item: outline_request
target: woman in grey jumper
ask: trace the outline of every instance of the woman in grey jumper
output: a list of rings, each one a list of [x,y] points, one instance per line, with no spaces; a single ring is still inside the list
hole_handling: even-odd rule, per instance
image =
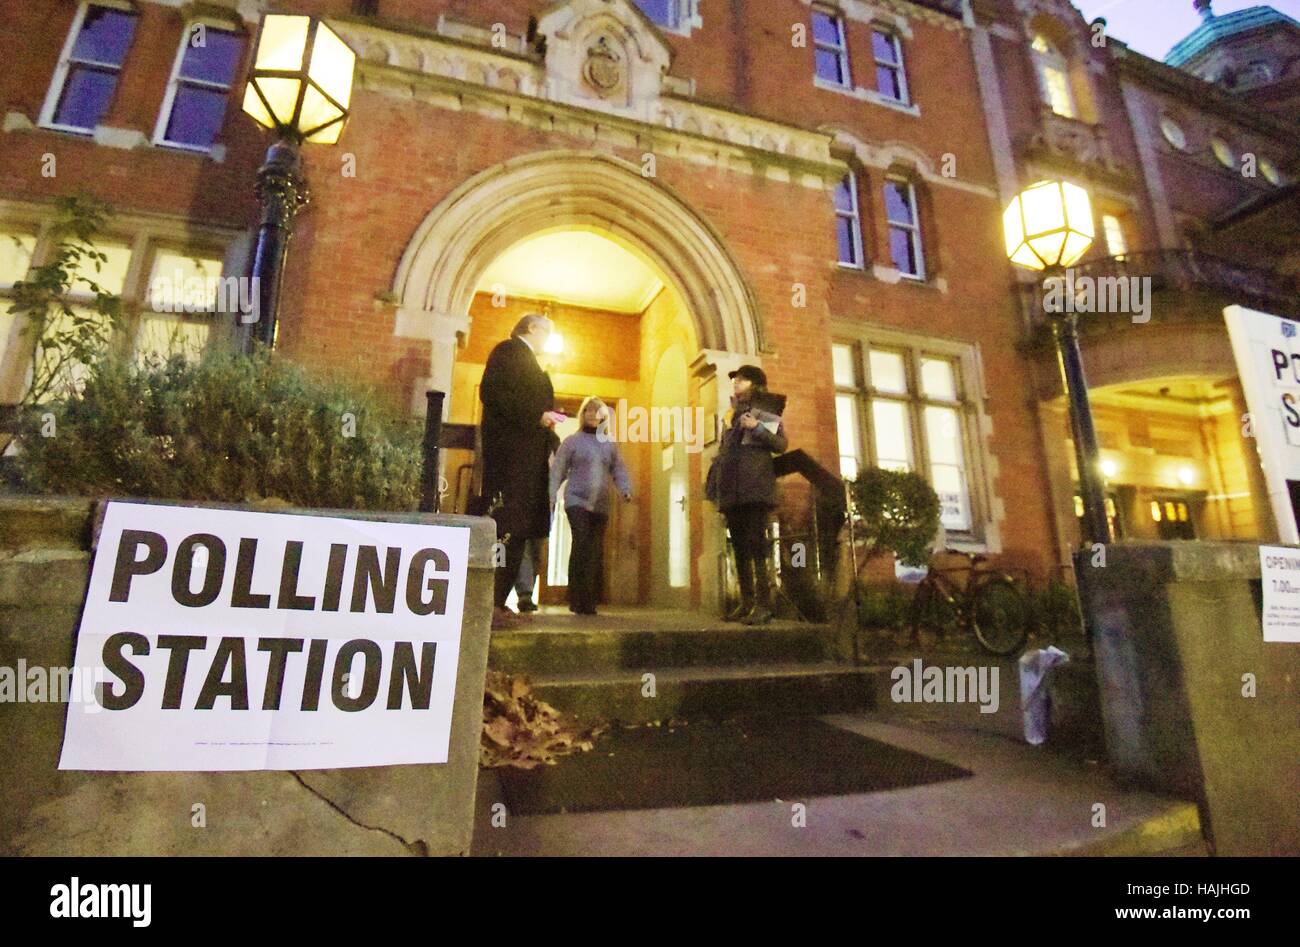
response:
[[[553,508],[561,484],[567,483],[564,503],[573,538],[568,567],[569,609],[577,614],[594,615],[603,587],[603,540],[610,502],[609,482],[611,478],[624,500],[631,500],[631,486],[627,470],[616,445],[607,432],[609,410],[599,398],[592,396],[584,401],[579,413],[581,429],[564,440],[556,454],[550,470],[550,497]]]

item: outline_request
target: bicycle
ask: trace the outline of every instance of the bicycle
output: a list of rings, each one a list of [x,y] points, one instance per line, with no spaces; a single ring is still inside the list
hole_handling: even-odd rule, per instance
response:
[[[931,631],[941,638],[950,626],[971,632],[985,652],[1003,657],[1013,655],[1025,646],[1032,621],[1029,603],[1019,583],[1006,573],[982,567],[988,558],[981,554],[948,549],[943,554],[959,555],[967,560],[967,565],[939,569],[932,565],[926,577],[919,583],[912,601],[910,620],[913,644],[919,642],[921,630]],[[963,585],[950,577],[954,573],[963,573],[968,577]]]

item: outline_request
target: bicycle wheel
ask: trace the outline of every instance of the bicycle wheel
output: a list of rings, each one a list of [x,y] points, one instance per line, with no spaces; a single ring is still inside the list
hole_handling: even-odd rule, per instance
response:
[[[980,645],[989,653],[1000,656],[1008,656],[1020,651],[1028,637],[1030,618],[1028,601],[1010,577],[996,575],[982,581],[972,596],[971,628]]]
[[[910,622],[912,639],[919,642],[919,632],[924,631],[941,637],[956,624],[956,612],[953,604],[934,580],[927,578],[918,585],[911,604]]]

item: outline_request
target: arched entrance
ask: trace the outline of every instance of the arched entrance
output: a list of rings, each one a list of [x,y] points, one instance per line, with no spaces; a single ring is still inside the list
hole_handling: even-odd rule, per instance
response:
[[[712,447],[702,428],[724,411],[728,387],[713,380],[743,361],[757,361],[763,335],[751,290],[716,232],[666,186],[642,176],[638,167],[601,153],[558,151],[525,156],[481,172],[448,195],[426,218],[404,253],[393,289],[400,302],[396,331],[431,339],[431,387],[448,392],[447,420],[477,422],[477,366],[522,311],[541,309],[556,318],[570,356],[558,352],[549,367],[570,411],[584,394],[597,394],[621,408],[625,458],[635,470],[642,503],[611,518],[609,542],[621,554],[611,560],[607,576],[613,601],[674,605],[713,605],[724,536],[702,504],[702,478]],[[583,285],[570,293],[556,287],[558,267],[542,265],[536,278],[524,278],[522,268],[501,261],[523,261],[541,245],[580,248],[551,258],[567,264],[586,251],[599,259],[613,246],[630,262],[595,263]],[[624,269],[653,272],[662,289],[631,305],[620,284],[591,299],[591,286]],[[592,362],[591,349],[602,349],[610,357]]]

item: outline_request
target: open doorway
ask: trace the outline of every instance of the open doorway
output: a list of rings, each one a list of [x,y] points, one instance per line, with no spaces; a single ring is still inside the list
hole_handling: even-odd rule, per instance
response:
[[[697,413],[698,385],[691,376],[690,363],[699,348],[695,327],[680,293],[650,260],[614,235],[591,227],[549,228],[513,244],[486,268],[470,305],[471,330],[456,355],[448,421],[476,425],[481,413],[477,389],[488,354],[527,312],[542,312],[554,320],[556,331],[548,350],[537,356],[552,378],[558,408],[570,418],[557,432],[563,439],[578,430],[577,410],[585,397],[597,395],[611,408],[610,430],[630,474],[634,500],[625,504],[614,492],[605,539],[605,604],[687,608],[700,600],[693,565],[699,555],[699,531],[691,526],[702,514],[698,454],[689,450],[681,418]],[[553,516],[549,538],[542,549],[537,589],[539,605],[567,603],[567,562],[571,538],[561,496]]]

